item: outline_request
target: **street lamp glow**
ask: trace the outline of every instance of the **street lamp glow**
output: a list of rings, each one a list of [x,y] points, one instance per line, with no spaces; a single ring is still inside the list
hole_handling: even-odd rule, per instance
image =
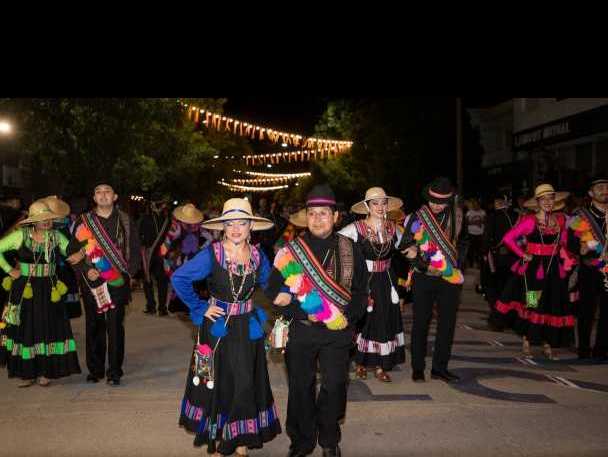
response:
[[[12,127],[10,123],[6,121],[0,121],[0,134],[7,134],[11,133],[12,129]]]

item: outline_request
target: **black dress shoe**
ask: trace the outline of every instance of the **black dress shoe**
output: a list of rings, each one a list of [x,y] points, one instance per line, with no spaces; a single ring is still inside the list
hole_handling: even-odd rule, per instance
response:
[[[108,378],[107,380],[107,384],[111,385],[113,387],[120,386],[120,378]]]
[[[322,456],[325,457],[341,457],[341,451],[339,446],[335,446],[337,447],[326,448],[322,448]]]
[[[87,382],[94,383],[98,383],[100,379],[100,378],[97,377],[91,374],[89,374],[86,379]]]
[[[414,370],[412,374],[412,381],[415,382],[425,382],[425,378],[424,371],[420,370]]]
[[[158,314],[159,317],[166,316],[168,315],[167,309],[161,308],[163,309],[159,309]]]
[[[448,370],[440,371],[431,370],[431,378],[434,379],[438,379],[443,381],[447,383],[453,383],[459,381],[460,379],[458,376],[451,373]]]
[[[145,307],[144,311],[142,311],[146,314],[154,314],[156,313],[155,308],[153,308]]]

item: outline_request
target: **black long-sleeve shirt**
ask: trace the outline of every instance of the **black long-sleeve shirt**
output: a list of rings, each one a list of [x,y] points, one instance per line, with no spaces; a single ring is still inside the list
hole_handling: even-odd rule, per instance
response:
[[[351,300],[345,311],[345,315],[351,328],[364,316],[366,310],[368,295],[367,285],[368,283],[368,272],[364,257],[357,245],[353,242],[353,274],[351,290]],[[324,239],[318,238],[308,232],[303,235],[304,240],[310,247],[316,258],[322,260],[326,254],[330,249],[335,249],[337,253],[338,235],[332,233],[329,237]],[[287,292],[284,287],[284,279],[280,271],[273,267],[265,293],[272,302],[280,292]],[[304,320],[308,319],[308,315],[302,310],[296,297],[292,295],[292,301],[288,306],[282,307],[278,307],[285,318],[289,319]],[[336,268],[336,277],[340,271]]]

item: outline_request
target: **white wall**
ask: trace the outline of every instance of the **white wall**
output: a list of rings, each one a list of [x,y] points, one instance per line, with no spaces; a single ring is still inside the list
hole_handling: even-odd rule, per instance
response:
[[[596,108],[600,106],[608,104],[608,98],[566,98],[558,101],[554,98],[515,98],[513,101],[513,128],[515,132],[531,128],[569,116]]]

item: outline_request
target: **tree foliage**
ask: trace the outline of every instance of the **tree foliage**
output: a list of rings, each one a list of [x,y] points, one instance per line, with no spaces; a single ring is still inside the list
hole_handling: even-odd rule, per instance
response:
[[[109,181],[122,193],[136,193],[140,194],[167,193],[179,199],[204,200],[217,190],[216,181],[234,165],[223,157],[243,154],[249,150],[246,142],[225,134],[198,128],[184,117],[184,113],[176,99],[4,99],[0,101],[0,111],[11,113],[19,130],[18,146],[31,165],[31,182],[36,194],[58,193],[62,195],[89,195],[94,185],[101,181]],[[225,99],[183,99],[187,102],[220,113]]]

